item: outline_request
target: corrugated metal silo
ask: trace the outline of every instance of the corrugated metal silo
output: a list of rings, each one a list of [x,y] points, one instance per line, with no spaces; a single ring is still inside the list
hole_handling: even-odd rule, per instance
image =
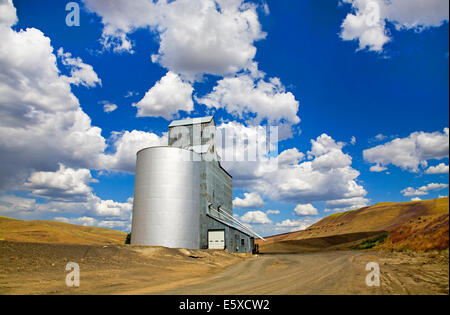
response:
[[[131,244],[147,245],[194,249],[199,248],[199,232],[200,224],[199,220],[200,206],[200,162],[193,162],[200,159],[194,159],[195,152],[173,147],[151,147],[138,152],[137,157],[133,211]]]

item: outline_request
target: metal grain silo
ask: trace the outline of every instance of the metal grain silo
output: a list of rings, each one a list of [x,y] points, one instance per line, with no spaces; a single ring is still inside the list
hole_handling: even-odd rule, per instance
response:
[[[194,249],[199,248],[199,232],[200,224],[199,220],[200,210],[200,162],[192,162],[199,159],[195,152],[173,147],[152,147],[139,151],[137,155],[132,226],[131,244],[147,245]]]

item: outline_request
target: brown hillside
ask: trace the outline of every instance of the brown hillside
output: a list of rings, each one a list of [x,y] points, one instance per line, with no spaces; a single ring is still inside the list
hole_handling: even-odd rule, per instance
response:
[[[317,238],[356,233],[389,231],[390,235],[386,242],[383,246],[396,249],[407,248],[420,250],[448,248],[449,240],[449,197],[438,199],[397,203],[381,203],[355,210],[329,215],[305,230],[267,237],[265,242],[258,241],[261,246],[267,246],[272,243]]]
[[[99,244],[125,244],[126,233],[103,228],[80,226],[61,222],[51,221],[24,221],[0,216],[0,240],[15,242],[50,243],[90,245]]]

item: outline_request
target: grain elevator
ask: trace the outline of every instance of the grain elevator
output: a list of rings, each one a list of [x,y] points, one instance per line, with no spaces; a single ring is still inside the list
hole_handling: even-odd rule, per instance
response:
[[[222,167],[216,149],[216,128],[213,116],[172,121],[169,125],[168,146],[150,147],[137,152],[131,239],[131,244],[193,249],[225,249],[231,252],[250,252],[254,250],[254,237],[260,236],[233,217],[232,200],[232,176]]]

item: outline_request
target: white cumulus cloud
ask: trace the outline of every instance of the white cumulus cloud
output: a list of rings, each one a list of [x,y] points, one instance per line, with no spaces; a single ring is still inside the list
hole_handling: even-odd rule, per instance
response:
[[[194,108],[192,97],[193,88],[189,83],[183,82],[177,74],[169,71],[166,75],[151,88],[139,102],[132,105],[138,108],[137,116],[140,117],[150,116],[157,117],[163,117],[168,120],[173,119],[180,110],[190,113]]]
[[[281,82],[278,78],[272,78],[267,81],[261,78],[255,80],[250,74],[243,73],[232,77],[226,77],[219,81],[211,93],[201,98],[197,99],[198,102],[212,108],[223,108],[228,112],[236,117],[247,120],[247,122],[257,124],[264,120],[271,124],[279,124],[285,122],[291,125],[299,123],[300,119],[297,115],[299,107],[299,103],[291,92],[287,92]]]
[[[311,204],[299,204],[295,207],[294,211],[296,215],[304,216],[317,215],[318,215],[318,210]]]
[[[158,52],[154,54],[151,59],[167,69],[190,79],[197,78],[203,74],[223,75],[234,73],[243,69],[249,68],[256,53],[254,42],[264,38],[265,34],[261,29],[256,10],[256,5],[239,0],[201,0],[195,1],[185,0],[152,2],[145,0],[128,1],[124,0],[83,0],[88,10],[97,14],[101,17],[104,25],[102,40],[105,48],[114,50],[118,52],[133,52],[133,42],[126,36],[141,28],[146,28],[158,33],[159,47]]]
[[[24,185],[25,188],[31,190],[33,195],[40,197],[49,198],[56,200],[85,200],[91,193],[92,188],[88,185],[92,182],[96,182],[96,180],[92,178],[90,171],[87,169],[74,169],[65,167],[63,164],[59,164],[59,169],[55,172],[33,172]]]
[[[338,212],[352,210],[361,208],[367,206],[367,205],[369,201],[368,199],[360,196],[356,197],[343,199],[330,200],[326,202],[327,209],[325,210],[326,212],[333,211]]]
[[[246,161],[243,153],[238,153],[235,160],[224,159],[222,164],[230,173],[233,177],[233,183],[234,187],[250,190],[254,191],[270,199],[279,201],[305,204],[310,202],[364,197],[367,193],[363,186],[356,181],[360,173],[351,167],[352,161],[351,156],[343,152],[344,143],[336,141],[328,135],[324,134],[311,141],[311,150],[307,152],[308,160],[303,160],[304,154],[296,150],[283,151],[279,153],[272,152],[271,154],[262,156],[255,161]],[[225,131],[225,135],[232,134],[247,134],[252,135],[257,132],[259,128],[246,127],[237,123],[227,123],[219,126],[218,128]],[[225,147],[221,149],[221,157],[226,156],[228,151],[234,150],[232,145],[227,146],[225,141]],[[245,138],[236,137],[236,147],[245,146]],[[264,138],[260,140],[264,147],[272,141]],[[282,156],[280,164],[277,160]],[[233,131],[228,134],[227,130]],[[248,150],[253,151],[253,147]]]
[[[427,174],[448,174],[449,172],[449,165],[446,165],[445,163],[441,163],[435,166],[431,166],[424,172]]]
[[[392,164],[406,170],[413,172],[419,172],[419,166],[426,167],[428,163],[427,161],[433,159],[438,160],[448,158],[449,154],[449,129],[445,128],[442,132],[434,132],[430,133],[424,132],[415,132],[404,138],[397,138],[389,142],[363,151],[364,160],[370,163],[375,163],[375,167],[370,170],[374,171],[380,171],[385,170],[387,165]]]
[[[448,187],[448,184],[440,183],[430,183],[430,184],[417,188],[417,189],[412,187],[408,187],[402,190],[401,193],[405,196],[413,196],[428,195],[430,191],[436,191],[444,189]]]
[[[105,113],[110,113],[116,110],[118,107],[117,105],[105,100],[104,101],[100,101],[99,104],[103,105],[103,109]]]
[[[245,209],[257,209],[263,207],[265,203],[261,197],[258,193],[253,192],[251,193],[244,193],[244,199],[237,197],[233,200],[233,207]]]
[[[261,211],[249,211],[242,216],[241,215],[240,220],[245,223],[252,224],[271,224],[272,222],[267,216],[267,214]]]
[[[449,17],[449,0],[392,0],[388,1],[382,0],[342,0],[343,3],[351,4],[352,12],[348,13],[341,26],[341,31],[340,35],[343,40],[357,40],[359,43],[359,49],[366,49],[378,52],[382,52],[385,44],[391,40],[390,34],[386,27],[387,22],[394,24],[397,30],[410,29],[418,31],[431,27],[437,27],[448,21]]]
[[[31,171],[55,171],[59,163],[72,166],[90,168],[96,166],[99,155],[103,153],[106,147],[105,139],[102,137],[100,128],[92,126],[90,118],[82,111],[78,99],[72,94],[70,84],[65,76],[61,75],[57,65],[57,58],[54,53],[49,39],[40,31],[34,28],[17,31],[2,23],[0,27],[0,36],[2,40],[0,47],[0,122],[0,187],[13,187],[24,181]],[[6,7],[8,12],[14,12],[11,1],[2,2],[2,12]],[[9,21],[15,19],[1,17]]]
[[[57,52],[57,56],[61,59],[62,64],[70,69],[70,77],[62,76],[65,79],[71,84],[78,85],[82,85],[86,87],[94,87],[97,85],[101,85],[101,81],[91,65],[83,63],[82,59],[78,57],[76,58],[72,57],[71,53],[67,52],[64,52],[63,48],[59,48]]]
[[[167,133],[165,133],[161,136],[148,132],[133,130],[134,131],[113,132],[113,141],[114,152],[107,155],[102,155],[98,167],[100,169],[129,172],[134,174],[136,162],[136,152],[147,147],[158,146],[164,146],[168,144],[167,137]]]
[[[309,219],[307,220],[295,220],[287,219],[277,223],[275,225],[275,231],[277,231],[280,233],[288,231],[291,232],[297,231],[304,230],[316,222],[316,220]]]

